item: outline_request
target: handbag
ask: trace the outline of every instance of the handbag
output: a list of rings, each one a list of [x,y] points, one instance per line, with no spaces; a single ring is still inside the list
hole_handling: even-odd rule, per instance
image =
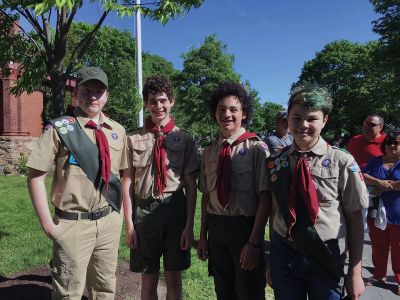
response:
[[[374,222],[375,227],[379,228],[377,229],[385,230],[387,225],[386,209],[381,198],[379,198],[379,203],[376,216]]]

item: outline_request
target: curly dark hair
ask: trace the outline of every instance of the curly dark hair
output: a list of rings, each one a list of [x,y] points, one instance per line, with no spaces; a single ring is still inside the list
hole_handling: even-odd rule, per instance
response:
[[[243,113],[246,115],[246,118],[242,120],[242,125],[245,126],[250,123],[252,117],[253,111],[253,104],[254,100],[252,96],[248,93],[246,89],[242,84],[234,82],[222,82],[213,92],[210,99],[209,104],[209,110],[214,121],[216,121],[215,115],[219,101],[226,97],[230,96],[234,96],[238,98],[241,104]]]
[[[148,98],[151,94],[163,93],[164,92],[167,96],[169,100],[172,100],[174,96],[173,93],[173,88],[171,82],[165,77],[161,75],[154,75],[147,78],[142,91],[144,102],[147,102]]]

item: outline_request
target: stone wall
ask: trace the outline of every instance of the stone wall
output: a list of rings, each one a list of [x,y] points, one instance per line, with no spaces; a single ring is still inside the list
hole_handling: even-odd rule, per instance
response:
[[[28,157],[31,151],[32,145],[38,138],[32,137],[27,137],[19,136],[15,137],[9,136],[0,136],[0,175],[15,175],[19,174],[19,168],[23,159]]]

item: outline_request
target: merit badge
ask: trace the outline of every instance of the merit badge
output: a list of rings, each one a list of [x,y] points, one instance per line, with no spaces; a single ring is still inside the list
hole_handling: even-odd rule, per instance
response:
[[[66,119],[62,119],[61,121],[64,125],[68,125],[69,123],[70,122]]]
[[[271,175],[274,175],[276,173],[276,169],[271,169],[270,172]]]
[[[274,182],[276,181],[277,177],[277,175],[275,174],[271,176],[271,181]]]
[[[173,138],[173,139],[175,142],[179,142],[180,141],[180,137],[178,135],[174,135]]]
[[[243,148],[239,150],[239,154],[242,155],[242,156],[246,154],[246,149]]]
[[[280,162],[280,158],[276,158],[278,159],[274,159],[276,160],[274,161],[277,166]]]
[[[331,165],[331,161],[328,157],[326,160],[325,158],[322,162],[322,165],[325,167],[329,167]]]
[[[66,134],[68,132],[67,128],[63,127],[62,126],[59,130],[61,134]]]
[[[111,136],[113,140],[117,140],[118,139],[118,135],[116,133],[112,133]]]
[[[278,164],[276,167],[276,171],[279,171],[281,168],[282,167],[281,164]]]
[[[284,166],[284,168],[289,166],[289,162],[288,161],[283,161],[281,164],[283,168]]]
[[[72,125],[68,125],[66,126],[67,130],[72,131],[74,130],[74,127]]]
[[[54,126],[61,127],[63,126],[63,123],[60,121],[56,121],[54,124],[56,125]]]
[[[72,117],[69,117],[68,119],[69,123],[74,123],[75,121],[76,120]]]
[[[281,161],[284,161],[288,159],[286,158],[288,158],[286,154],[284,154],[280,156]]]
[[[268,168],[272,169],[275,165],[274,161],[269,161],[267,167],[268,165]]]

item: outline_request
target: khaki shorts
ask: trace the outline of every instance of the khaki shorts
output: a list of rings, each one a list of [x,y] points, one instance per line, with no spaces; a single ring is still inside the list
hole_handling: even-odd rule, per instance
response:
[[[186,198],[182,190],[178,190],[169,198],[165,199],[161,202],[155,199],[146,199],[138,201],[139,203],[135,207],[135,216],[134,220],[136,232],[138,236],[138,249],[131,249],[130,269],[134,272],[146,274],[151,274],[158,273],[160,269],[160,258],[163,256],[164,271],[181,271],[190,267],[190,250],[181,250],[180,245],[181,234],[186,224]]]

